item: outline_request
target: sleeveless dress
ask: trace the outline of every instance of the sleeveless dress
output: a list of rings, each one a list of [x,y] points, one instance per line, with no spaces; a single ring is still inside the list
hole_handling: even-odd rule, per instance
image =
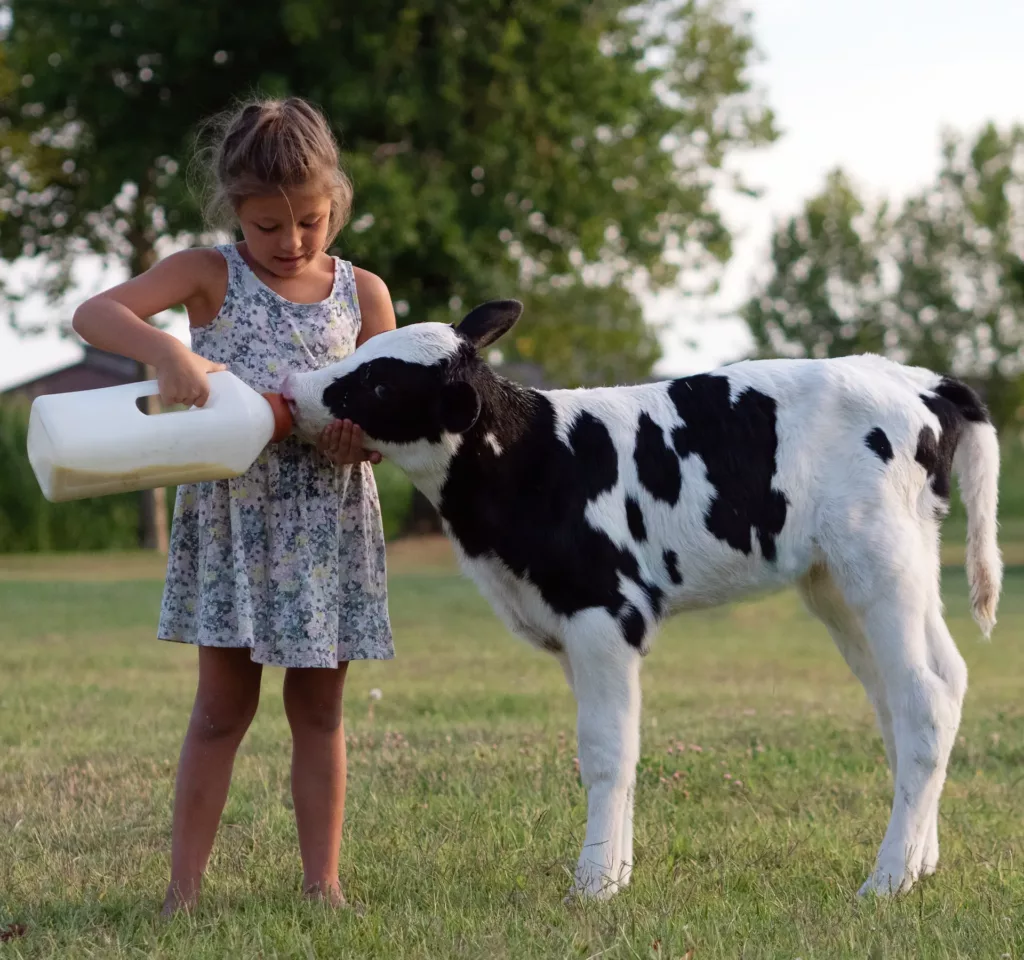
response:
[[[177,488],[165,585],[158,627],[159,639],[209,646],[250,648],[253,661],[272,666],[333,668],[343,661],[393,658],[394,651],[387,605],[385,549],[379,502],[372,467],[366,462],[337,467],[309,443],[292,436],[268,446],[245,474],[234,479],[183,485]],[[256,277],[233,244],[215,247],[227,260],[229,280],[223,306],[209,326],[191,329],[192,351],[212,361],[226,364],[233,374],[260,392],[277,390],[285,373],[311,371],[333,363],[354,351],[361,322],[352,264],[334,257],[335,283],[327,300],[304,305],[284,299]]]

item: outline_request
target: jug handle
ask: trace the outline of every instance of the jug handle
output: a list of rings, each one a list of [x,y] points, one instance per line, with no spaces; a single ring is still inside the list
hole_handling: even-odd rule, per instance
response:
[[[261,395],[271,408],[274,418],[274,430],[270,442],[277,443],[289,436],[294,428],[294,419],[290,406],[279,392],[266,392]],[[218,373],[227,371],[209,374],[210,393],[206,404],[202,407],[193,406],[183,411],[173,411],[163,416],[190,412],[200,410],[208,410],[214,408],[220,393],[219,388]],[[126,390],[137,399],[147,396],[159,395],[158,380],[149,380],[125,384]],[[136,407],[140,416],[147,416],[143,412]]]
[[[158,380],[152,379],[143,381],[137,381],[124,385],[125,391],[137,400],[147,396],[159,396],[159,385]],[[169,415],[200,410],[211,409],[220,393],[219,388],[218,374],[226,371],[218,371],[208,375],[209,391],[209,396],[206,403],[203,407],[191,406],[182,411],[169,411]],[[148,415],[139,410],[140,415]]]
[[[137,399],[148,396],[155,396],[159,394],[158,380],[145,380],[143,381],[136,381],[124,384],[122,389],[128,394],[132,395]]]
[[[123,385],[122,390],[137,401],[146,397],[159,397],[159,388],[157,379],[131,382]],[[140,408],[137,403],[133,405],[140,416],[148,416],[150,415]]]

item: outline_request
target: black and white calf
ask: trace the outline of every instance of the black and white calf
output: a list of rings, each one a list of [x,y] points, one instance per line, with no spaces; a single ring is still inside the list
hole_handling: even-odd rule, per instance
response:
[[[938,803],[967,685],[967,669],[944,622],[939,589],[939,520],[948,506],[951,472],[957,472],[968,513],[967,568],[974,617],[987,637],[993,627],[1003,571],[995,534],[999,453],[996,434],[978,397],[962,383],[871,355],[838,359],[743,362],[706,374],[640,386],[544,391],[523,388],[496,375],[476,353],[502,336],[521,315],[517,301],[497,301],[475,308],[457,327],[435,323],[411,325],[373,337],[344,361],[285,383],[300,433],[313,437],[335,416],[360,424],[369,446],[396,462],[437,508],[463,567],[512,631],[558,657],[577,701],[580,772],[588,793],[588,821],[574,888],[585,895],[609,896],[630,880],[635,771],[639,756],[640,660],[650,648],[659,620],[676,611],[722,603],[749,592],[795,584],[810,610],[822,620],[874,706],[895,784],[891,819],[863,891],[900,892],[936,868]]]

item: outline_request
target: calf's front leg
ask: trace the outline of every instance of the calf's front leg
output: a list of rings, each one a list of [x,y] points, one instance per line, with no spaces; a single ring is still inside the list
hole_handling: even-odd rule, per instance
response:
[[[628,882],[632,864],[632,818],[633,788],[639,755],[640,706],[639,653],[626,643],[616,621],[604,611],[588,611],[577,616],[566,635],[567,672],[578,704],[577,736],[581,778],[588,795],[588,813],[585,837],[577,866],[572,893],[606,900]]]

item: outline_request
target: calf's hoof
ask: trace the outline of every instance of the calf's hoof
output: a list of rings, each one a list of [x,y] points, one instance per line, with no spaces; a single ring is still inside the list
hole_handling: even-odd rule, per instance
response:
[[[906,893],[914,886],[915,878],[906,870],[892,871],[877,868],[858,890],[858,897],[863,898],[871,894],[881,897],[888,897]]]
[[[624,886],[618,878],[614,878],[598,871],[589,870],[584,873],[577,872],[575,880],[564,902],[568,904],[582,899],[587,900],[605,901],[611,899]]]

